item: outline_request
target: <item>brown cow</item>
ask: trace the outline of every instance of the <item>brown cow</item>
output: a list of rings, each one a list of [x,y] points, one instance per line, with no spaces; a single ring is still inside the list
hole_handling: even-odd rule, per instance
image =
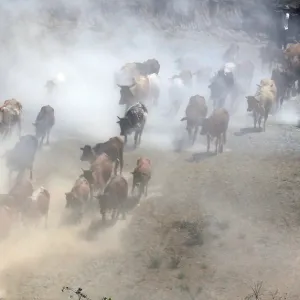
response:
[[[105,215],[108,210],[112,211],[111,220],[119,217],[120,212],[125,220],[125,206],[124,206],[128,196],[128,184],[126,179],[121,176],[117,175],[113,177],[105,188],[103,194],[99,194],[97,197],[99,201],[100,208],[100,212],[102,216],[102,220],[105,221]]]
[[[190,97],[188,105],[185,111],[186,115],[186,117],[182,118],[181,121],[187,121],[187,126],[186,128],[188,132],[190,142],[191,141],[194,145],[196,138],[199,128],[199,126],[201,126],[203,121],[206,117],[208,109],[206,103],[204,96],[196,95],[191,97]],[[192,132],[194,129],[194,134],[192,139]]]
[[[206,135],[207,137],[207,152],[209,152],[210,148],[210,141],[216,138],[216,146],[215,153],[222,153],[223,151],[223,145],[226,144],[226,133],[228,128],[229,120],[229,114],[227,110],[223,108],[219,108],[214,110],[209,118],[204,119],[202,127],[200,134],[202,135]]]
[[[66,208],[69,208],[78,213],[80,218],[81,218],[83,214],[84,208],[89,199],[90,199],[91,193],[90,185],[88,181],[82,176],[80,176],[75,182],[70,192],[65,193],[66,199]]]
[[[115,164],[114,170],[114,174],[117,175],[117,170],[120,164],[120,175],[122,175],[123,166],[124,162],[123,160],[124,144],[124,140],[120,137],[116,136],[111,138],[107,141],[102,143],[98,143],[93,147],[89,146],[91,145],[86,145],[82,148],[80,148],[83,152],[81,157],[80,160],[82,161],[86,161],[93,162],[96,158],[98,156],[103,153],[106,153],[112,160]]]
[[[50,133],[52,128],[55,123],[55,119],[54,110],[50,105],[47,105],[42,107],[38,115],[37,116],[36,120],[33,124],[35,127],[36,133],[36,137],[39,141],[40,138],[40,148],[43,144],[44,138],[47,136],[46,144],[48,145],[49,143],[49,139]]]
[[[258,122],[259,128],[261,128],[261,122],[263,117],[264,119],[263,131],[265,131],[266,127],[266,122],[268,118],[269,113],[271,110],[273,105],[276,105],[276,96],[275,96],[271,86],[270,86],[264,85],[266,86],[260,86],[260,87],[255,96],[248,96],[246,97],[248,105],[247,111],[249,112],[253,112],[254,126],[255,129]]]
[[[28,220],[29,219],[34,219],[38,220],[42,217],[45,217],[45,229],[47,226],[50,201],[50,194],[48,190],[41,186],[38,190],[34,191],[33,195],[32,196],[28,198],[28,202],[23,214],[23,217]]]
[[[83,175],[81,175],[85,178],[92,188],[92,192],[94,196],[95,193],[102,193],[111,177],[113,169],[113,164],[112,159],[105,153],[103,153],[100,155],[92,162],[89,170],[83,170]]]
[[[14,127],[16,125],[18,126],[19,136],[21,136],[21,122],[22,106],[20,102],[13,98],[12,99],[6,100],[2,106],[0,108],[0,131],[3,135],[3,139],[4,138],[11,134]]]
[[[136,166],[133,172],[132,171],[133,176],[133,180],[131,194],[133,194],[135,188],[139,186],[139,191],[138,196],[141,197],[143,193],[146,197],[147,196],[148,190],[148,184],[151,178],[151,163],[150,159],[141,157],[139,158],[138,158]]]

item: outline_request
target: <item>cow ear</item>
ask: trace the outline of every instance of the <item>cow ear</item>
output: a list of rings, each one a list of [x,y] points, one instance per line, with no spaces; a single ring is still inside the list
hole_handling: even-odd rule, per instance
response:
[[[133,175],[136,173],[133,171],[130,173]]]
[[[36,123],[32,123],[33,126],[36,126]]]
[[[83,150],[85,149],[81,147],[80,150],[84,151]]]

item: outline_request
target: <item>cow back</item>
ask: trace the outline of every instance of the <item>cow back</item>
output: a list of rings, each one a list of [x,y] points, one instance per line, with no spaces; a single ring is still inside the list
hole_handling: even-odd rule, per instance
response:
[[[186,109],[186,114],[187,118],[191,121],[195,121],[199,119],[200,118],[205,118],[207,114],[208,109],[204,97],[199,95],[195,95],[190,98],[188,105]]]
[[[212,114],[209,118],[209,131],[210,135],[215,136],[217,136],[226,131],[227,131],[229,120],[229,114],[227,110],[223,108],[218,108],[220,109],[215,109]]]
[[[139,127],[145,122],[146,116],[147,114],[146,109],[144,105],[140,103],[138,103],[130,107],[126,113],[125,117],[128,118],[132,128]]]
[[[150,86],[148,77],[146,76],[139,76],[135,78],[136,84],[132,87],[130,89],[132,93],[137,101],[142,101],[146,99],[148,97],[149,93]]]
[[[102,153],[102,154],[98,156],[94,162],[92,163],[91,168],[90,168],[94,175],[96,183],[97,182],[102,182],[107,183],[111,176],[113,168],[113,164],[112,160],[106,153]]]
[[[107,185],[104,190],[104,194],[114,197],[122,198],[126,198],[128,195],[128,184],[127,180],[124,177],[117,175],[113,177],[112,177],[108,184]]]
[[[85,196],[89,194],[90,192],[90,186],[87,180],[83,177],[79,177],[75,182],[73,187],[71,191],[75,196],[80,198]]]

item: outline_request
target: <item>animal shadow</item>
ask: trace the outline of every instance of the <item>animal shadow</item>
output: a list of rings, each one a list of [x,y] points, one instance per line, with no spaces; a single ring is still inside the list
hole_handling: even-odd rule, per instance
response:
[[[235,132],[234,135],[237,136],[243,136],[247,134],[254,133],[258,133],[262,132],[262,128],[247,127],[245,128],[241,128],[239,132]]]
[[[206,159],[212,158],[212,157],[216,156],[216,153],[214,152],[201,152],[197,153],[193,153],[191,157],[185,160],[188,162],[197,162],[202,161]]]

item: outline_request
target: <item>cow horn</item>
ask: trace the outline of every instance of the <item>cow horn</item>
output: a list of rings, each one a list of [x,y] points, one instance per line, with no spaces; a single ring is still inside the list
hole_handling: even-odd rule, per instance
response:
[[[122,119],[118,116],[116,117],[120,120]]]
[[[36,126],[36,123],[32,123],[33,126]]]
[[[259,84],[256,85],[259,87],[261,87],[261,85]]]

